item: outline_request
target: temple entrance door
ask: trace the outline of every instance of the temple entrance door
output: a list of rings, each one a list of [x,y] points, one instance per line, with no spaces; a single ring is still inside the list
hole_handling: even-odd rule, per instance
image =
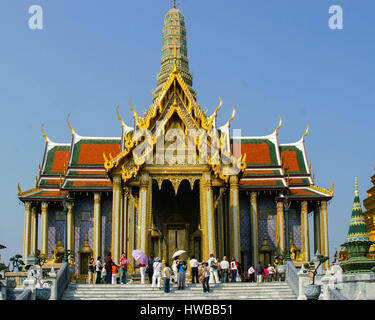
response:
[[[155,256],[159,256],[166,261],[173,262],[172,257],[177,250],[185,250],[186,252],[182,258],[186,259],[193,254],[201,252],[201,247],[199,226],[200,220],[199,182],[194,183],[193,188],[186,179],[180,183],[178,189],[173,186],[170,181],[164,180],[159,187],[155,180],[153,184],[153,196],[152,219],[153,223],[152,240],[153,241],[152,250]],[[158,248],[160,254],[155,254]]]

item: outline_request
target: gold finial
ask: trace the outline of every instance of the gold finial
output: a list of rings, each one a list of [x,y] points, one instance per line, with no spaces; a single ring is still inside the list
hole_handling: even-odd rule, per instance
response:
[[[41,127],[42,134],[45,138],[47,143],[48,141],[49,140],[47,135],[45,133],[43,129],[44,125],[43,123]]]
[[[40,160],[38,163],[39,172],[39,176],[41,174],[42,170],[41,166],[40,165]]]
[[[35,177],[35,186],[38,187],[38,175],[36,172]]]
[[[20,186],[18,182],[17,186],[18,188],[18,195],[21,195],[22,191]]]
[[[309,131],[309,126],[307,123],[307,128],[305,133],[303,134],[302,139],[304,143],[304,141],[305,135],[306,137]]]
[[[359,178],[355,177],[355,196],[358,197],[359,196],[358,185],[358,179]]]
[[[70,124],[69,119],[69,115],[68,113],[67,120],[68,128],[71,129],[72,133],[73,136],[74,134],[74,130]]]
[[[277,127],[275,131],[276,131],[276,135],[278,133],[278,129],[280,129],[282,125],[282,118],[280,117],[279,125]]]
[[[136,113],[134,109],[132,108],[131,103],[131,98],[129,98],[129,104],[128,102],[130,110],[133,112],[133,117],[135,120],[136,114]]]
[[[117,119],[121,121],[121,126],[124,126],[124,122],[122,118],[120,116],[118,111],[119,107],[118,105],[116,108]]]
[[[335,194],[334,193],[334,189],[335,185],[334,182],[330,190],[331,195]]]
[[[232,109],[233,108],[232,114],[229,120],[228,121],[228,127],[230,127],[230,122],[234,119],[235,113],[235,109],[233,105]]]
[[[63,179],[61,174],[60,173],[60,177],[59,181],[60,179],[59,183],[60,189],[62,187],[63,183]]]
[[[315,173],[313,173],[312,180],[312,184],[315,185]]]

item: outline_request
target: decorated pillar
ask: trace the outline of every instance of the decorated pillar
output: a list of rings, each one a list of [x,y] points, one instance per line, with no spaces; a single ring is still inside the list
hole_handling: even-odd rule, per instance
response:
[[[94,243],[93,247],[93,251],[94,259],[97,259],[100,255],[101,257],[102,247],[102,224],[101,203],[101,193],[95,191],[94,196],[94,221],[93,226],[94,232],[93,243]]]
[[[220,193],[222,196],[219,201],[218,204],[218,211],[217,215],[218,219],[218,231],[217,229],[218,234],[219,244],[218,246],[219,250],[218,254],[221,258],[222,257],[225,255],[224,244],[224,217],[223,198],[224,188],[220,188]]]
[[[41,207],[41,246],[40,253],[41,251],[41,256],[48,258],[48,203],[46,202],[42,202]]]
[[[302,201],[301,206],[301,251],[302,257],[304,261],[310,261],[310,250],[309,235],[309,231],[308,210],[308,202],[306,201]]]
[[[28,257],[31,252],[31,206],[31,202],[26,202],[24,203],[25,207],[25,211],[24,228],[24,232],[23,251],[23,261],[26,262]]]
[[[128,216],[128,189],[126,188],[123,193],[123,246],[122,244],[123,250],[121,251],[125,251],[129,256],[128,249],[128,225],[129,221]]]
[[[141,176],[140,182],[138,210],[138,222],[137,249],[138,249],[148,254],[148,240],[150,225],[149,227],[150,222],[148,218],[147,211],[147,201],[148,195],[147,197],[149,175],[147,173],[143,173]]]
[[[257,200],[257,192],[251,192],[250,199],[250,213],[251,235],[251,240],[252,258],[252,262],[254,266],[257,265],[258,261],[258,221]]]
[[[329,256],[328,232],[327,208],[327,204],[326,200],[321,202],[320,211],[320,232],[321,238],[320,236],[321,248],[321,254],[324,256]],[[328,264],[329,266],[329,261],[328,261],[323,264],[323,268],[327,268]]]
[[[131,258],[131,254],[135,247],[134,238],[135,240],[135,216],[134,199],[130,196],[128,203],[128,210],[129,214],[128,215],[128,227],[129,225],[128,232],[128,255],[129,261]],[[129,194],[131,193],[131,189],[129,189]]]
[[[279,249],[281,254],[283,254],[285,249],[285,231],[284,210],[284,205],[282,201],[278,201],[276,205],[276,211],[277,209],[276,216],[276,249]]]
[[[231,252],[238,262],[240,258],[241,249],[240,240],[240,227],[239,204],[239,192],[238,187],[239,189],[238,176],[230,176],[230,213],[231,233],[232,237],[231,242]]]
[[[204,241],[203,259],[208,259],[210,254],[214,254],[216,257],[215,228],[214,215],[213,198],[213,194],[211,181],[211,177],[209,173],[204,173],[202,182],[203,192],[203,199],[204,203],[203,204],[204,210],[205,232],[202,232],[203,234]]]
[[[119,263],[120,253],[120,224],[121,202],[121,176],[113,176],[113,188],[112,211],[112,243],[111,248],[112,258],[115,263]]]
[[[314,255],[319,251],[321,254],[321,236],[320,227],[321,229],[320,222],[320,208],[319,204],[316,204],[314,212]]]
[[[74,204],[73,202],[68,202],[67,206],[68,210],[67,215],[67,249],[70,253],[69,260],[72,265],[74,262],[74,250],[75,246],[74,241],[75,237],[74,230],[74,214],[73,210]]]
[[[38,247],[38,216],[37,209],[34,205],[31,210],[31,252],[35,254],[36,254]]]

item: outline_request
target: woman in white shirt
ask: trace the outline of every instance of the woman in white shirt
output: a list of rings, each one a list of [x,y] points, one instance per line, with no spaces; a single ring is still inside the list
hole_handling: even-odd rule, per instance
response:
[[[161,278],[162,264],[159,257],[157,257],[156,259],[155,257],[155,261],[153,264],[153,272],[152,281],[152,285],[153,291],[155,288],[160,289],[161,285]]]
[[[96,282],[94,283],[99,284],[101,283],[101,272],[102,266],[101,259],[100,255],[97,260],[95,265],[96,267]]]

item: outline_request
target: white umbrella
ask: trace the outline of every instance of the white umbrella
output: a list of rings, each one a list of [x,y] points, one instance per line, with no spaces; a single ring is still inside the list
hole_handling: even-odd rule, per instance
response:
[[[173,254],[172,258],[174,258],[181,255],[187,251],[184,250],[179,250],[177,251]]]

